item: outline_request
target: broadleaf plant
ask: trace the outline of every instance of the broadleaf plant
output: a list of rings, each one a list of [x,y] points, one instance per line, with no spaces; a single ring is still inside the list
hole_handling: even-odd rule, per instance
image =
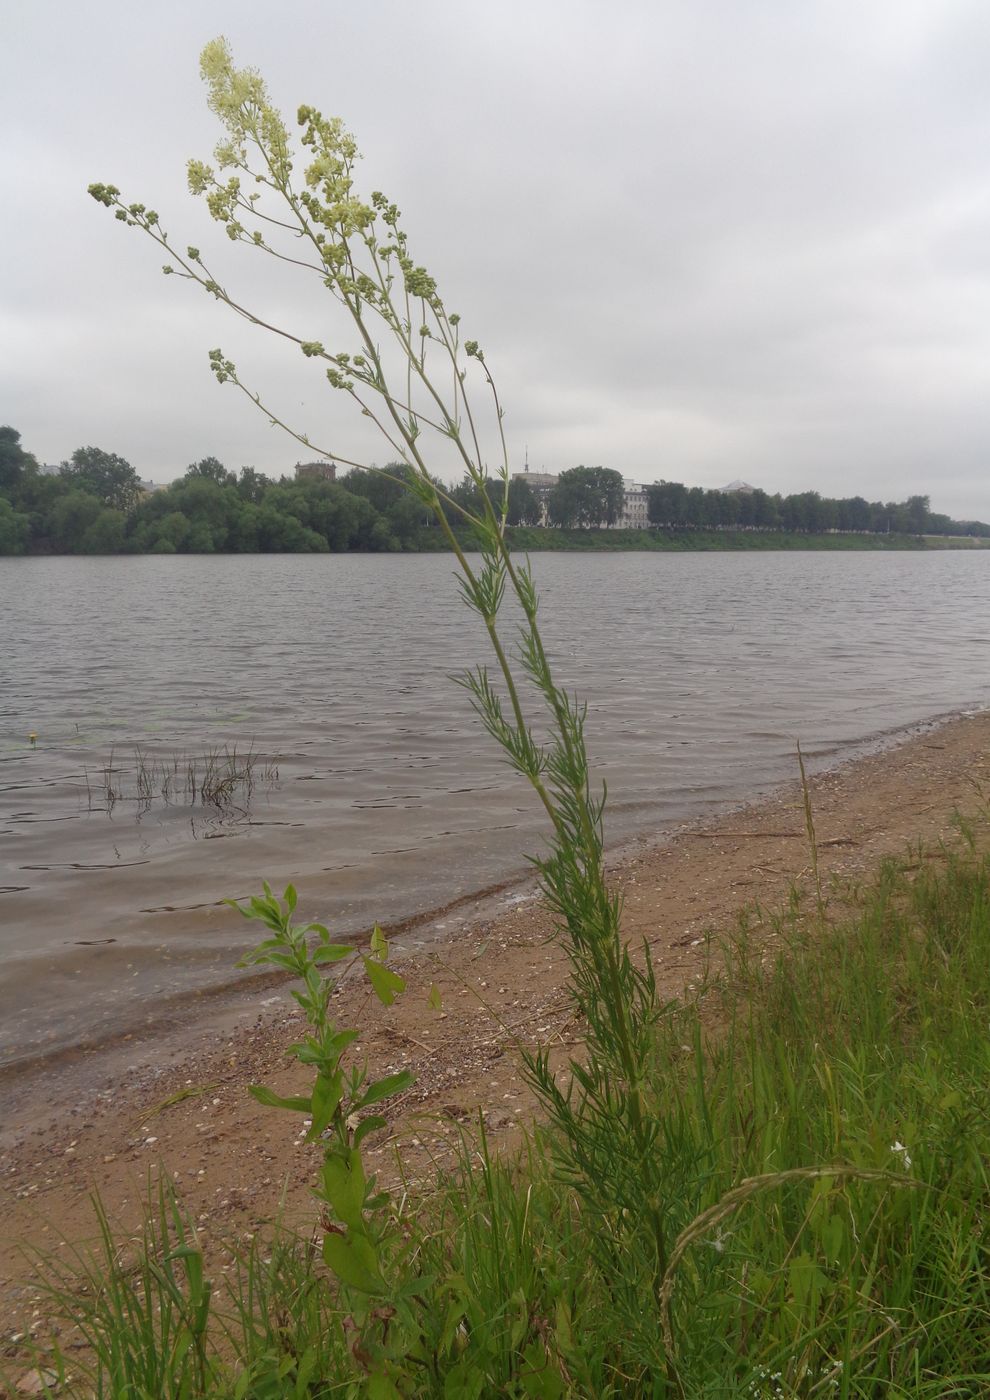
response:
[[[360,1148],[365,1135],[386,1124],[380,1114],[366,1114],[365,1109],[404,1092],[414,1081],[408,1069],[372,1079],[365,1060],[348,1060],[348,1052],[360,1034],[353,1028],[339,1028],[329,1011],[334,981],[320,972],[321,964],[351,958],[351,965],[364,967],[379,998],[390,1006],[405,987],[404,979],[384,965],[389,948],[380,929],[374,928],[371,957],[348,945],[331,943],[328,929],[320,924],[295,925],[292,920],[298,897],[291,883],[279,901],[265,881],[263,897],[253,897],[245,904],[227,900],[245,919],[262,922],[273,934],[243,956],[240,966],[271,965],[296,976],[302,984],[291,990],[305,1016],[309,1031],[305,1039],[289,1047],[289,1054],[314,1072],[309,1094],[284,1096],[263,1085],[250,1085],[250,1094],[263,1105],[310,1116],[306,1140],[323,1143],[323,1161],[314,1193],[322,1205],[323,1257],[344,1288],[357,1296],[349,1300],[354,1314],[366,1324],[387,1289],[384,1272],[395,1273],[395,1253],[402,1250],[402,1233],[394,1228],[387,1197],[377,1190],[375,1177],[366,1174]]]

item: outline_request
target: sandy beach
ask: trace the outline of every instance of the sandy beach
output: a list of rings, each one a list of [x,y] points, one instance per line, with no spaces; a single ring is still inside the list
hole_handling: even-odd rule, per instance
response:
[[[63,1253],[95,1233],[91,1196],[98,1191],[112,1220],[125,1231],[137,1225],[149,1184],[161,1171],[171,1175],[219,1270],[229,1263],[228,1242],[261,1229],[282,1208],[288,1221],[305,1227],[313,1215],[308,1190],[320,1149],[302,1142],[301,1120],[260,1107],[247,1093],[249,1083],[264,1082],[280,1092],[297,1092],[301,1079],[284,1054],[301,1029],[283,985],[253,990],[251,1001],[206,1008],[198,1025],[153,1047],[117,1047],[97,1066],[69,1056],[20,1086],[0,1163],[0,1205],[5,1223],[0,1251],[0,1315],[6,1335],[30,1326],[38,1303],[24,1249]],[[379,1007],[362,983],[345,981],[334,994],[339,1021],[362,1027],[361,1048],[376,1069],[412,1068],[417,1083],[391,1108],[390,1125],[368,1154],[387,1179],[399,1145],[411,1177],[426,1175],[464,1125],[483,1117],[494,1142],[511,1142],[531,1116],[532,1103],[518,1071],[514,1042],[551,1044],[562,1057],[581,1043],[566,994],[566,964],[532,886],[503,891],[450,912],[443,940],[421,945],[400,930],[393,939],[408,991],[392,1009]],[[659,845],[642,842],[614,858],[612,879],[624,895],[624,933],[637,944],[649,943],[663,991],[674,997],[703,971],[708,934],[729,932],[746,906],[779,907],[793,883],[806,886],[811,872],[800,790],[796,782],[763,801],[672,834]],[[958,837],[953,813],[975,813],[990,795],[990,712],[909,731],[896,746],[815,777],[810,786],[825,880],[868,878],[884,856]],[[428,1004],[432,986],[440,989],[442,1011]],[[757,938],[772,938],[769,926],[757,924]]]

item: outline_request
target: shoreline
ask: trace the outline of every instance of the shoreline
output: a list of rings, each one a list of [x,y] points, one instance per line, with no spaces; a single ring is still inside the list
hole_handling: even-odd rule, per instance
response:
[[[576,552],[599,553],[655,552],[686,553],[735,552],[787,553],[805,551],[832,552],[913,552],[976,551],[990,549],[990,536],[886,534],[845,532],[821,533],[731,528],[708,530],[700,528],[649,527],[637,528],[607,527],[572,528],[509,526],[510,547],[517,552]],[[19,561],[71,558],[258,557],[312,553],[307,550],[234,550],[218,549],[202,552],[187,550],[162,552],[124,549],[111,553],[36,551],[0,556]],[[329,555],[350,554],[378,558],[415,554],[446,554],[449,547],[441,540],[424,539],[395,549],[344,548],[320,551]],[[477,547],[470,536],[461,541],[466,553],[474,553]]]
[[[260,1019],[275,1022],[284,1011],[295,1013],[287,979],[277,972],[239,971],[233,958],[224,980],[168,993],[140,1016],[138,1007],[120,1029],[49,1047],[33,1048],[23,1055],[0,1062],[0,1155],[18,1145],[26,1123],[36,1127],[36,1103],[44,1101],[53,1120],[70,1105],[99,1098],[119,1075],[166,1076],[172,1063],[185,1062],[218,1025],[236,1025],[261,1008],[273,1008]],[[496,882],[381,922],[397,964],[444,946],[451,936],[450,925],[467,932],[497,919],[509,906],[533,897],[536,881],[521,856],[518,866]],[[789,786],[780,782],[756,785],[749,796],[718,804],[702,818],[672,819],[665,824],[622,835],[608,849],[605,860],[610,871],[645,853],[657,855],[679,837],[762,805]],[[804,756],[807,771],[813,779],[896,749],[980,710],[950,710]],[[341,936],[361,947],[371,938],[371,925]],[[51,1077],[59,1077],[60,1093],[51,1095]]]
[[[148,1045],[144,1064],[124,1045],[86,1097],[63,1064],[57,1094],[28,1085],[20,1130],[0,1155],[0,1178],[7,1229],[0,1251],[0,1281],[7,1281],[7,1315],[30,1313],[35,1295],[11,1282],[24,1273],[22,1246],[65,1248],[94,1233],[91,1194],[98,1190],[111,1217],[127,1229],[137,1225],[151,1175],[167,1170],[208,1240],[252,1231],[275,1215],[283,1198],[288,1220],[307,1221],[311,1210],[308,1186],[319,1151],[296,1140],[294,1119],[263,1109],[247,1096],[247,1083],[262,1081],[283,1093],[294,1091],[294,1069],[284,1061],[284,1047],[300,1031],[284,982],[269,995],[211,1009],[209,1024]],[[410,1176],[426,1175],[449,1141],[481,1112],[495,1142],[511,1142],[532,1113],[532,1102],[519,1077],[512,1041],[551,1043],[563,1057],[578,1040],[568,1010],[565,963],[530,882],[500,887],[486,905],[459,901],[441,941],[410,948],[407,934],[393,934],[408,992],[387,1012],[361,987],[344,984],[333,994],[340,1023],[362,1026],[362,1047],[377,1070],[411,1067],[418,1081],[395,1107],[388,1137],[370,1153],[386,1169],[399,1140]],[[708,933],[729,933],[740,910],[757,902],[770,910],[786,899],[790,885],[808,880],[807,844],[799,791],[793,783],[745,805],[654,838],[634,838],[610,859],[611,878],[624,895],[623,931],[635,943],[649,942],[664,994],[678,995],[703,969]],[[990,711],[912,727],[902,741],[817,772],[810,780],[823,878],[868,879],[883,857],[951,836],[953,809],[974,810],[990,791]],[[426,1004],[434,983],[443,997],[440,1014]]]

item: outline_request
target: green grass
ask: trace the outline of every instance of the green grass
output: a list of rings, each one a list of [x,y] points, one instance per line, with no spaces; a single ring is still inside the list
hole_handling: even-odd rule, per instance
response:
[[[644,1087],[670,1250],[660,1311],[651,1288],[652,1245],[641,1221],[589,1209],[587,1186],[567,1178],[569,1155],[553,1128],[535,1128],[527,1149],[513,1161],[492,1161],[483,1138],[465,1136],[460,1169],[402,1207],[393,1262],[401,1304],[387,1303],[360,1333],[335,1299],[335,1287],[307,1243],[282,1234],[242,1255],[234,1287],[206,1296],[190,1232],[174,1202],[157,1202],[138,1258],[122,1268],[108,1227],[100,1256],[54,1280],[56,1312],[83,1329],[89,1350],[44,1356],[70,1394],[141,1396],[420,1395],[424,1396],[973,1397],[990,1393],[990,872],[986,856],[967,848],[886,864],[870,889],[847,897],[844,917],[824,926],[798,900],[780,917],[750,916],[689,1005],[668,1006],[653,1028],[650,1080]],[[374,1351],[381,1374],[368,1380],[361,1359]]]

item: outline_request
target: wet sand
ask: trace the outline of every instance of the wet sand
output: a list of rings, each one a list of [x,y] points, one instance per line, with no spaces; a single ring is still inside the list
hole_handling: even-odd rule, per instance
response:
[[[259,1107],[247,1094],[247,1084],[262,1081],[283,1093],[298,1092],[305,1079],[285,1058],[285,1048],[301,1031],[284,983],[253,984],[247,998],[212,1004],[196,1029],[164,1027],[151,1052],[123,1043],[103,1053],[98,1067],[84,1055],[66,1056],[18,1087],[0,1158],[0,1205],[4,1226],[0,1252],[0,1318],[6,1335],[29,1326],[38,1300],[22,1250],[37,1247],[62,1254],[95,1232],[90,1195],[99,1192],[111,1217],[125,1230],[137,1225],[150,1178],[167,1171],[199,1226],[216,1270],[229,1261],[223,1242],[252,1233],[276,1215],[282,1201],[287,1220],[305,1226],[314,1216],[308,1189],[320,1150],[301,1141],[300,1119]],[[390,1126],[368,1153],[386,1177],[399,1144],[410,1175],[426,1174],[462,1128],[482,1114],[494,1142],[511,1142],[533,1106],[519,1072],[513,1042],[551,1044],[562,1057],[580,1044],[566,995],[564,958],[531,886],[491,892],[480,904],[463,904],[432,920],[443,941],[418,944],[415,928],[394,939],[408,987],[403,999],[386,1011],[356,981],[343,983],[335,994],[338,1020],[363,1027],[361,1047],[379,1072],[409,1066],[417,1082],[390,1110]],[[746,906],[779,907],[793,882],[806,885],[811,875],[800,792],[796,783],[751,806],[675,832],[660,845],[627,848],[613,860],[613,879],[624,895],[624,931],[635,943],[649,943],[663,991],[674,996],[702,972],[706,934],[728,931]],[[990,712],[915,731],[898,746],[813,778],[811,786],[823,876],[869,878],[881,858],[915,844],[957,839],[953,813],[974,814],[990,800]],[[443,997],[439,1014],[427,1002],[434,983]],[[756,937],[773,937],[765,924]]]

